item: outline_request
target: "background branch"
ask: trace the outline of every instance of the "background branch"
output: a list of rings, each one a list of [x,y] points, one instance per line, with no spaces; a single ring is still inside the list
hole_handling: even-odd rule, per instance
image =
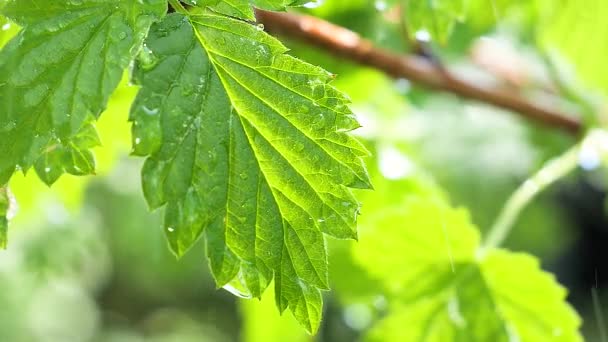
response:
[[[374,46],[372,42],[364,39],[354,32],[344,28],[314,17],[289,13],[283,13],[255,10],[258,21],[264,25],[265,29],[269,32],[301,40],[347,59],[379,70],[395,78],[405,78],[418,84],[457,95],[463,98],[475,100],[513,111],[530,120],[574,134],[581,134],[582,126],[580,120],[575,117],[538,103],[533,102],[514,92],[495,87],[482,87],[451,74],[447,74],[438,69],[430,60],[414,55],[401,55]]]

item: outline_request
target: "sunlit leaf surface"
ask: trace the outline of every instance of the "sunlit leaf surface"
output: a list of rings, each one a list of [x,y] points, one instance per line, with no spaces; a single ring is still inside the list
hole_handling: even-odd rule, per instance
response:
[[[328,84],[333,76],[323,70],[286,55],[282,45],[255,26],[221,16],[205,15],[188,19],[180,15],[171,15],[159,25],[154,26],[139,60],[135,81],[143,86],[131,112],[135,155],[149,156],[143,168],[144,192],[151,208],[165,207],[165,232],[176,255],[183,255],[203,234],[212,270],[218,284],[242,296],[260,297],[271,280],[275,280],[276,301],[281,312],[289,307],[298,320],[311,332],[316,330],[321,317],[321,290],[328,289],[327,257],[323,233],[340,238],[356,238],[356,222],[359,206],[348,187],[367,188],[371,186],[361,157],[368,152],[347,133],[358,127],[343,95]]]
[[[565,302],[566,290],[557,283],[553,276],[541,270],[537,259],[528,255],[499,249],[487,251],[485,255],[479,255],[479,232],[470,222],[466,211],[450,208],[438,197],[419,194],[376,214],[362,217],[361,228],[364,233],[374,226],[373,234],[362,234],[360,245],[353,249],[355,259],[371,275],[384,282],[391,304],[388,316],[382,320],[368,333],[367,340],[375,341],[582,341],[578,331],[581,321],[572,308]],[[376,202],[388,204],[380,198],[376,197]]]

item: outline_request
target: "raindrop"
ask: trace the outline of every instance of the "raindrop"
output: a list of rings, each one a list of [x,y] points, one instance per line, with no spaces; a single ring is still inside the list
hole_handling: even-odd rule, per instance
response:
[[[319,127],[324,125],[326,120],[326,118],[324,114],[323,113],[319,113],[313,120],[313,126],[315,126]]]
[[[194,92],[194,88],[190,85],[183,85],[181,89],[182,90],[181,92],[182,96],[187,97],[193,94]]]
[[[167,230],[168,232],[172,233],[176,230],[172,227],[168,227]]]
[[[226,42],[225,38],[220,36],[215,39],[215,42],[219,45],[225,45],[226,43]]]
[[[251,294],[244,291],[242,291],[234,287],[234,286],[230,284],[227,284],[222,287],[222,288],[227,291],[238,297],[247,299],[252,298],[252,295]]]
[[[139,54],[139,59],[140,65],[144,70],[148,70],[154,67],[158,63],[158,59],[154,54],[152,50],[147,47],[148,46],[144,44],[143,48],[142,49]]]

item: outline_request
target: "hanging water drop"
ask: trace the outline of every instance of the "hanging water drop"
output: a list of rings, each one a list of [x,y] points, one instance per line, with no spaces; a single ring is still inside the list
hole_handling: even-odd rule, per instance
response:
[[[142,69],[147,70],[151,69],[156,66],[158,62],[158,58],[154,54],[152,50],[148,48],[148,46],[144,44],[141,51],[140,52],[138,57],[139,65],[140,65]]]
[[[248,299],[252,298],[252,295],[249,293],[245,291],[237,289],[237,288],[230,284],[227,284],[222,287],[222,288],[227,291],[238,297],[246,299]]]
[[[145,114],[152,116],[158,114],[159,112],[159,108],[148,108],[148,107],[144,105],[141,107]]]

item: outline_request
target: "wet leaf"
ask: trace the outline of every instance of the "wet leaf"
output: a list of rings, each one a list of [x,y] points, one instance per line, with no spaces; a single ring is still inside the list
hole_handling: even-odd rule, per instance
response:
[[[361,157],[368,152],[347,133],[359,126],[348,107],[346,97],[328,84],[334,78],[329,73],[285,54],[286,48],[254,25],[220,16],[207,15],[190,18],[173,14],[152,29],[146,44],[153,56],[140,57],[134,80],[143,86],[132,108],[134,154],[147,157],[142,173],[145,196],[151,208],[165,207],[164,228],[171,247],[178,256],[184,254],[200,237],[204,237],[212,271],[218,284],[243,297],[259,297],[271,281],[275,280],[276,301],[281,312],[288,307],[309,332],[316,332],[321,316],[321,290],[328,289],[327,260],[324,233],[339,238],[356,238],[356,223],[358,204],[348,188],[370,188],[370,183]]]
[[[538,260],[530,255],[498,249],[488,251],[484,257],[479,255],[479,232],[471,223],[465,210],[452,209],[443,200],[434,197],[412,196],[399,205],[394,205],[364,217],[360,223],[362,240],[353,251],[355,259],[373,277],[384,284],[391,304],[388,315],[372,328],[367,337],[369,341],[558,341],[582,341],[579,329],[582,321],[566,301],[566,290],[556,282],[553,276],[541,270]],[[370,198],[386,205],[380,194],[372,194]]]
[[[202,7],[207,7],[219,13],[249,20],[255,20],[255,17],[253,7],[255,7],[267,10],[284,10],[290,6],[298,6],[314,1],[310,0],[186,0],[182,2],[195,6]]]
[[[37,172],[46,183],[51,184],[66,172],[78,175],[94,173],[94,158],[89,149],[97,145],[98,141],[93,124],[105,108],[110,95],[117,85],[123,72],[137,52],[150,25],[166,11],[166,2],[162,0],[135,1],[83,0],[57,1],[11,0],[2,9],[2,13],[25,28],[0,51],[0,151],[4,152],[0,160],[0,184],[6,184],[13,173],[18,169],[26,171],[35,165]]]

